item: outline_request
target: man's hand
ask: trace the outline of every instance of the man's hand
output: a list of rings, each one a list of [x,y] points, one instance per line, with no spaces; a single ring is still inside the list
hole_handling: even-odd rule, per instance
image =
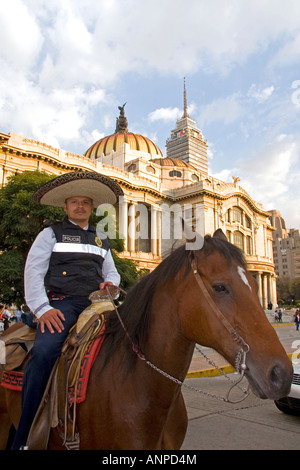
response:
[[[108,281],[100,283],[99,287],[101,291],[102,290],[104,289],[108,286],[113,286],[113,283],[111,281]]]
[[[41,332],[44,333],[45,331],[45,326],[49,329],[50,333],[54,333],[54,329],[60,333],[64,330],[64,327],[62,321],[66,320],[63,314],[59,309],[55,309],[53,308],[44,313],[39,319],[39,323],[41,328]]]

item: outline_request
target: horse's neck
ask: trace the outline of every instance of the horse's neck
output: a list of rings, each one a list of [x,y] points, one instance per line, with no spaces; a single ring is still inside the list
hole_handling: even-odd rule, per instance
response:
[[[178,318],[174,310],[176,306],[167,302],[155,301],[153,303],[151,319],[149,330],[148,339],[145,348],[145,353],[146,359],[165,372],[183,381],[190,365],[194,348],[194,344],[182,335]]]

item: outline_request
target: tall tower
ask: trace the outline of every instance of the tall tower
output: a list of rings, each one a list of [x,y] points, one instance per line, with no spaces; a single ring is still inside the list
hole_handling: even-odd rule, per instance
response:
[[[167,158],[177,158],[194,166],[199,171],[208,175],[207,148],[207,144],[202,135],[201,130],[197,128],[196,122],[190,118],[188,114],[186,84],[184,78],[184,112],[182,118],[177,121],[176,125],[176,129],[171,131],[171,137],[168,139],[166,144]]]

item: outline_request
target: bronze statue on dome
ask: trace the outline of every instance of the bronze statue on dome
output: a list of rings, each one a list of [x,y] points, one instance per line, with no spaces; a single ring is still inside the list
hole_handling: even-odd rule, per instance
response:
[[[126,117],[125,116],[124,107],[125,109],[126,102],[123,106],[119,106],[118,108],[120,111],[120,115],[118,119],[117,117],[116,124],[116,128],[115,133],[122,132],[128,132],[128,122]]]

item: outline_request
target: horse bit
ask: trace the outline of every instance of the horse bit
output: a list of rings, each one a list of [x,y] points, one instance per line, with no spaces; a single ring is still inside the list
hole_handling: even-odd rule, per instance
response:
[[[108,287],[105,288],[111,301],[114,307],[115,312],[120,323],[132,346],[133,350],[140,360],[145,361],[149,366],[162,375],[180,386],[195,392],[233,404],[238,403],[246,399],[249,394],[249,385],[247,389],[240,387],[239,383],[243,380],[245,372],[247,368],[246,361],[246,356],[250,349],[249,345],[242,338],[231,325],[219,309],[211,297],[206,288],[201,277],[198,272],[194,257],[191,261],[191,265],[192,271],[199,286],[206,299],[213,311],[231,335],[233,340],[241,344],[235,360],[235,369],[240,375],[237,381],[233,380],[209,358],[204,354],[198,345],[196,345],[196,349],[207,361],[211,365],[217,369],[219,373],[227,379],[232,384],[225,397],[209,393],[189,385],[167,373],[156,366],[146,358],[139,347],[132,340],[128,333],[116,306],[112,296]],[[242,398],[235,400],[230,399],[229,397],[233,389],[238,386],[244,395]],[[125,291],[118,287],[119,291],[126,295]]]

